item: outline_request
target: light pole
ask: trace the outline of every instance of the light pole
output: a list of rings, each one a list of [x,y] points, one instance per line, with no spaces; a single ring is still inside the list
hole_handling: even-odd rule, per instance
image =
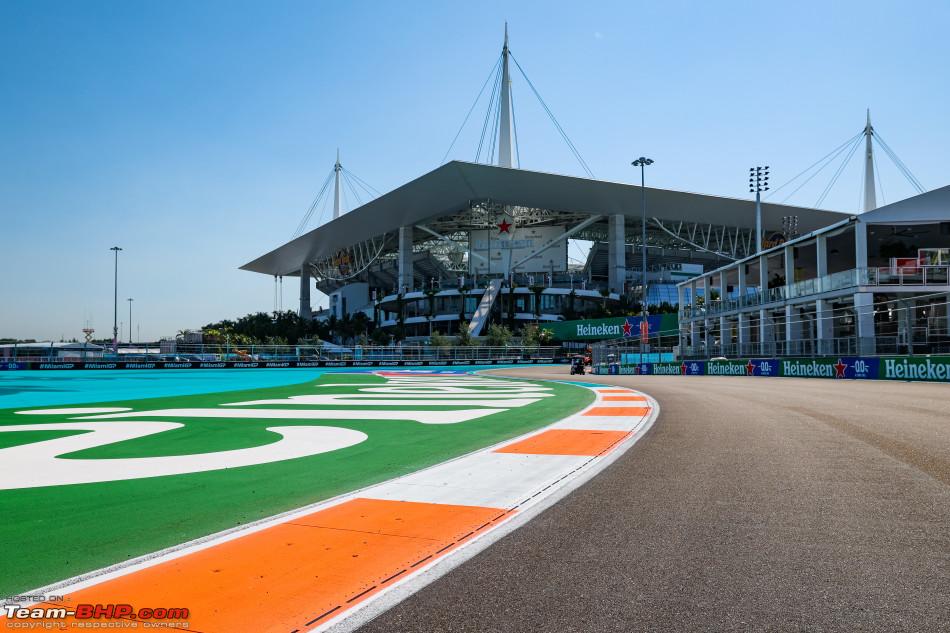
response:
[[[113,348],[114,354],[117,350],[118,342],[117,302],[117,260],[119,251],[124,250],[120,247],[114,246],[109,249],[114,252],[115,256],[114,279],[114,316],[113,339]]]
[[[761,193],[769,190],[768,182],[769,178],[769,166],[762,167],[758,166],[750,168],[749,179],[749,191],[756,194],[755,203],[756,219],[755,252],[759,253],[762,249],[763,235],[761,205]]]
[[[130,346],[133,342],[132,333],[133,330],[132,325],[133,321],[132,320],[132,302],[135,300],[132,298],[128,298],[127,300],[129,304],[129,321],[130,325],[129,334],[129,340]]]
[[[641,289],[642,287],[641,308],[641,316],[645,323],[647,316],[647,238],[646,221],[647,223],[645,184],[645,167],[655,162],[651,159],[642,156],[631,163],[635,167],[640,167],[641,171],[641,195],[642,205],[641,234],[642,270]]]

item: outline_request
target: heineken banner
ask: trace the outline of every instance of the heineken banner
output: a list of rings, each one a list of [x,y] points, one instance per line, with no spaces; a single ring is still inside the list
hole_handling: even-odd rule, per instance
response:
[[[592,341],[623,338],[630,338],[637,339],[641,334],[641,324],[642,318],[638,316],[580,320],[556,322],[542,325],[542,329],[550,331],[557,341]],[[647,317],[648,329],[648,336],[655,336],[662,333],[667,336],[676,336],[678,331],[678,318],[676,314],[662,314]]]
[[[842,356],[842,357],[766,359],[758,358],[735,360],[642,363],[634,365],[620,365],[611,373],[650,375],[685,375],[823,378],[828,379],[864,379],[950,382],[950,356],[896,357],[864,357]],[[608,368],[595,368],[595,373],[608,373]]]

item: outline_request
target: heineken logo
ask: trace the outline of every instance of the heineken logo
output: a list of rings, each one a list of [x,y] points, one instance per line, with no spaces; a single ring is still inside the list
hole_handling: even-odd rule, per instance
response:
[[[596,325],[580,323],[576,325],[576,336],[620,336],[622,333],[622,327],[618,325],[598,324]]]
[[[943,360],[935,362],[929,358],[920,360],[900,359],[884,359],[884,378],[891,379],[924,380],[945,381],[950,380],[950,362]]]
[[[789,377],[810,377],[833,378],[846,378],[846,371],[850,366],[839,358],[833,363],[829,360],[786,360],[782,361],[783,375]]]
[[[707,375],[728,375],[737,376],[748,375],[748,365],[736,362],[727,362],[720,361],[716,362],[708,362],[706,368]]]

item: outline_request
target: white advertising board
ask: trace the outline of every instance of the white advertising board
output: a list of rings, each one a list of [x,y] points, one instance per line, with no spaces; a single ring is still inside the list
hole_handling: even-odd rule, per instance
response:
[[[477,274],[540,273],[551,272],[553,267],[554,272],[563,272],[567,270],[567,239],[562,239],[552,246],[542,251],[541,249],[564,233],[564,227],[527,227],[519,228],[511,227],[507,233],[497,229],[483,230],[474,230],[470,232],[470,271]],[[514,271],[511,267],[525,259]]]

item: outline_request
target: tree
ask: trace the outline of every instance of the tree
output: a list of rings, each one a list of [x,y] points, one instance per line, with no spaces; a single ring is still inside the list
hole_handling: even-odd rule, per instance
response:
[[[470,347],[476,344],[469,331],[468,325],[462,321],[456,341],[456,345],[463,347]]]
[[[527,325],[522,332],[522,345],[525,347],[537,347],[539,344],[539,329],[537,325]]]
[[[487,335],[487,340],[489,345],[499,347],[508,345],[513,335],[510,329],[506,326],[493,324],[489,328]]]
[[[438,331],[434,331],[429,337],[429,342],[432,347],[446,347],[450,345],[449,339]]]
[[[547,328],[540,328],[538,334],[538,345],[543,346],[550,345],[554,339],[554,335],[553,331]]]

